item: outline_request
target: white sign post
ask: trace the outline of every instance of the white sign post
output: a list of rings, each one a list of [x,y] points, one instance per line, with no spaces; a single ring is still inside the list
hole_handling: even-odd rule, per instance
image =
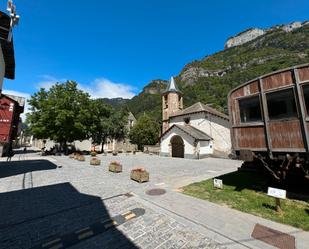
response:
[[[223,189],[223,181],[219,179],[214,178],[213,181],[214,188],[221,189]]]
[[[282,211],[281,206],[280,199],[286,199],[286,190],[279,189],[275,188],[268,187],[268,190],[267,195],[274,197],[276,202],[276,211],[279,213],[283,212]]]

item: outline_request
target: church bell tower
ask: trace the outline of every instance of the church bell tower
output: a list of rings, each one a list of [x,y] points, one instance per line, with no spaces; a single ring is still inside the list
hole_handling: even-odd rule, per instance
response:
[[[162,122],[162,133],[169,129],[169,119],[170,117],[178,112],[183,109],[183,97],[181,91],[179,90],[173,77],[171,77],[171,79],[167,88],[162,94],[162,117],[163,115]]]

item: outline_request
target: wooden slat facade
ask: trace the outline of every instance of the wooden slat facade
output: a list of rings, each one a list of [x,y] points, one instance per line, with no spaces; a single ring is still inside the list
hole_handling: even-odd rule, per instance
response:
[[[264,129],[263,125],[262,127],[243,127],[235,129],[234,130],[234,135],[236,139],[236,148],[244,148],[242,149],[251,148],[262,149],[266,149],[266,142],[264,130]]]
[[[304,148],[304,144],[301,129],[299,120],[291,120],[287,121],[273,121],[269,122],[270,132],[270,136],[272,143],[273,149],[294,148],[299,148],[303,149]]]
[[[299,68],[298,71],[299,78],[301,82],[308,81],[309,81],[309,67],[302,67],[304,68]]]
[[[263,79],[263,86],[265,91],[274,89],[286,86],[292,85],[293,83],[292,75],[291,71],[285,71],[287,72],[278,73],[274,75],[268,76],[264,78]]]
[[[263,76],[256,80],[246,83],[231,91],[229,95],[229,102],[230,120],[232,128],[232,144],[235,151],[243,149],[255,151],[264,151],[270,154],[273,152],[308,152],[308,139],[309,123],[309,119],[306,109],[302,85],[309,84],[309,64],[286,69]],[[299,92],[295,96],[297,106],[298,118],[290,118],[279,120],[269,120],[268,113],[262,110],[267,109],[267,102],[262,103],[262,96],[267,96],[267,92],[279,91],[290,86],[294,91],[294,93]],[[257,124],[251,123],[242,123],[240,117],[239,100],[251,96],[260,96],[260,105],[263,120]],[[265,135],[267,130],[268,136]]]

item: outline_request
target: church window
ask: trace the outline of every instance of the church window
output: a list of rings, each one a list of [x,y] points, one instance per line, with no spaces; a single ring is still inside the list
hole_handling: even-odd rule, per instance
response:
[[[190,117],[187,117],[185,118],[184,119],[185,124],[190,124]]]
[[[166,95],[165,94],[164,99],[165,108],[168,108],[168,96]]]

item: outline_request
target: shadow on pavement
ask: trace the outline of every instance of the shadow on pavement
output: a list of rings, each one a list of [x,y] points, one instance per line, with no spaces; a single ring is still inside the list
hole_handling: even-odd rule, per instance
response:
[[[26,151],[19,149],[18,150],[14,150],[14,154],[16,155],[29,154],[38,153],[42,151],[40,150],[27,149]]]
[[[85,243],[90,243],[90,248],[136,248],[134,244],[123,234],[112,225],[107,228],[102,230],[102,221],[111,221],[109,214],[104,205],[101,198],[80,193],[69,183],[59,184],[22,190],[4,193],[0,193],[0,201],[1,199],[0,212],[1,216],[0,223],[0,248],[20,249],[37,248],[58,248],[57,245],[62,244],[62,248],[66,248],[72,246],[75,248],[85,248]]]
[[[5,162],[0,162],[0,178],[8,177],[16,175],[28,173],[29,172],[47,170],[52,170],[57,168],[57,166],[51,162],[47,160],[23,160],[19,161]]]

